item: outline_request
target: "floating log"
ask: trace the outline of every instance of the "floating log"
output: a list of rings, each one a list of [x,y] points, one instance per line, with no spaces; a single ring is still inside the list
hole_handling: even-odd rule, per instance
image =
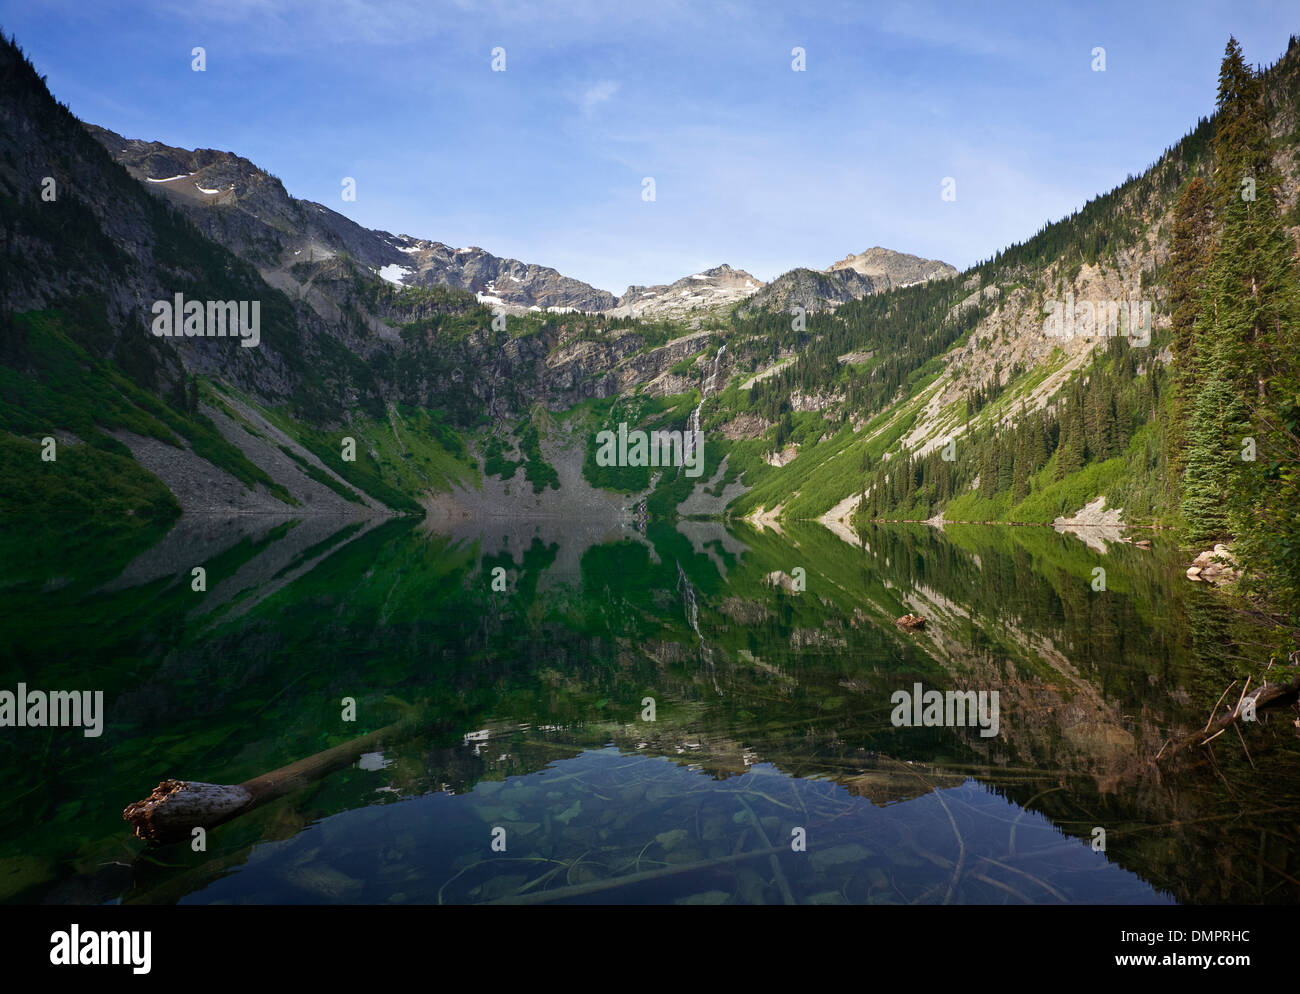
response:
[[[1287,681],[1276,683],[1265,683],[1252,693],[1243,695],[1236,706],[1225,716],[1209,723],[1205,728],[1183,738],[1166,752],[1163,747],[1157,759],[1163,754],[1166,759],[1207,743],[1231,726],[1237,724],[1249,707],[1259,711],[1292,695],[1300,693],[1300,673]]]
[[[236,785],[225,785],[174,779],[162,780],[148,798],[127,805],[122,817],[133,826],[136,837],[154,844],[165,844],[189,839],[195,827],[209,829],[270,801],[308,785],[332,771],[350,765],[364,753],[376,750],[380,745],[406,737],[418,729],[418,720],[409,718]]]

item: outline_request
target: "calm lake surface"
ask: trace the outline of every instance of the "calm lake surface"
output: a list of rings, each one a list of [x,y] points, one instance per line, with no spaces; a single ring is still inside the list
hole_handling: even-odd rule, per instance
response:
[[[1149,762],[1169,737],[1202,726],[1223,689],[1261,664],[1228,643],[1254,637],[1210,589],[1186,581],[1172,539],[1148,551],[1121,544],[1104,553],[1045,528],[878,526],[856,547],[814,524],[764,531],[703,520],[635,527],[551,520],[467,523],[446,534],[410,520],[277,519],[184,519],[169,531],[6,529],[0,626],[0,689],[103,690],[108,719],[97,739],[71,728],[0,728],[0,900],[10,903],[453,904],[504,901],[571,903],[1295,903],[1300,897],[1300,740],[1286,711],[1244,731],[1250,758],[1232,731],[1213,743],[1213,758],[1172,773]],[[185,843],[152,849],[134,838],[120,812],[166,778],[236,784],[414,715],[419,727],[307,787],[210,830],[203,853]],[[892,693],[923,689],[999,692],[997,735],[972,727],[895,727]],[[929,619],[925,632],[903,632],[893,620],[909,611]],[[205,566],[206,591],[191,589],[191,568]],[[1106,591],[1091,589],[1096,565],[1106,568]]]

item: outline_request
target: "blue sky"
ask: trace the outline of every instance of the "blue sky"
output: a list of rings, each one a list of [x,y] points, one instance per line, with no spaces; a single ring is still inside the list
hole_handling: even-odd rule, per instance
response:
[[[1041,4],[889,2],[756,3],[484,0],[443,3],[366,0],[219,0],[215,3],[81,0],[0,0],[0,26],[20,43],[56,94],[80,117],[131,137],[238,152],[280,177],[292,195],[322,202],[366,225],[540,263],[618,294],[630,283],[662,283],[725,262],[768,280],[795,266],[819,267],[877,244],[967,267],[1144,169],[1213,108],[1218,65],[1229,33],[1238,36],[1251,63],[1273,63],[1300,26],[1294,2],[1120,2]],[[206,49],[207,71],[190,70],[194,46]],[[356,177],[357,200],[341,201],[344,176]],[[506,72],[492,72],[492,48],[505,48]],[[806,72],[790,69],[795,46],[806,50]],[[955,179],[956,201],[941,199],[943,178]],[[656,201],[641,199],[645,176],[655,178]],[[1105,72],[1091,69],[1097,46],[1105,48]]]

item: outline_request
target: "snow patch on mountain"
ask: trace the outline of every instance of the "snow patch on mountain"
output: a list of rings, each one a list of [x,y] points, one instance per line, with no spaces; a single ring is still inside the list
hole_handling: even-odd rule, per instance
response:
[[[390,264],[383,267],[377,271],[379,276],[389,282],[401,286],[405,286],[404,276],[408,275],[413,271],[409,268],[394,264]]]

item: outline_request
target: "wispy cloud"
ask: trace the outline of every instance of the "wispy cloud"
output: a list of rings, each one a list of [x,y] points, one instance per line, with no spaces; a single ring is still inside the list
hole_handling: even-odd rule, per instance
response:
[[[617,81],[607,80],[601,80],[585,88],[579,102],[584,114],[589,115],[599,106],[611,100],[621,87]]]

